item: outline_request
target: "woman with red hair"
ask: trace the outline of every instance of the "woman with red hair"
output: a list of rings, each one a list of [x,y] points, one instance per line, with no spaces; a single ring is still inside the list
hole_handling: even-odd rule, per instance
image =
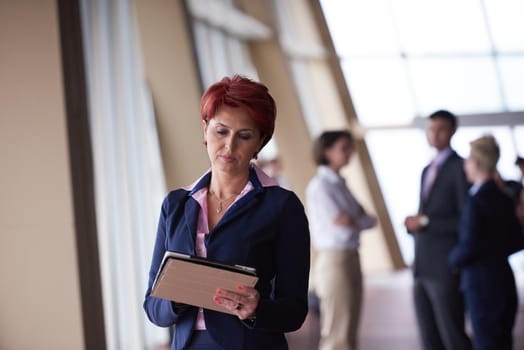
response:
[[[247,78],[237,75],[224,78],[207,89],[201,100],[201,112],[204,142],[212,167],[190,186],[171,191],[163,201],[144,306],[147,315],[152,322],[163,327],[175,325],[172,349],[288,349],[284,333],[296,330],[302,325],[308,310],[307,299],[310,245],[308,225],[303,206],[295,194],[278,186],[276,182],[254,165],[252,161],[273,135],[276,113],[275,103],[266,86]],[[166,251],[173,251],[227,263],[255,267],[259,279],[255,287],[238,286],[236,291],[218,289],[212,300],[229,313],[200,308],[150,296],[154,279]]]

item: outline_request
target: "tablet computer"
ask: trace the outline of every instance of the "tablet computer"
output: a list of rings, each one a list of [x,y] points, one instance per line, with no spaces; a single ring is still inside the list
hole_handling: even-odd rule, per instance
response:
[[[228,264],[190,255],[167,251],[164,256],[153,285],[151,295],[157,297],[177,302],[196,306],[217,311],[228,313],[233,313],[213,301],[217,289],[229,290],[238,293],[237,287],[238,285],[254,287],[258,279],[255,269],[247,266]]]

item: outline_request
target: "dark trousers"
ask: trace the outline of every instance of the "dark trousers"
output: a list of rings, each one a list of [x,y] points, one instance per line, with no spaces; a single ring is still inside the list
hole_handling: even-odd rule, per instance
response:
[[[512,350],[513,346],[513,338],[512,333],[518,307],[518,301],[516,291],[512,294],[511,289],[506,296],[502,298],[484,298],[479,295],[478,291],[466,292],[465,299],[467,308],[471,321],[474,334],[474,346],[475,350]]]
[[[462,295],[457,286],[447,283],[442,283],[436,280],[420,278],[416,278],[414,282],[413,293],[415,307],[418,325],[423,345],[425,350],[468,350],[472,349],[471,342],[465,331],[465,320],[464,303]]]

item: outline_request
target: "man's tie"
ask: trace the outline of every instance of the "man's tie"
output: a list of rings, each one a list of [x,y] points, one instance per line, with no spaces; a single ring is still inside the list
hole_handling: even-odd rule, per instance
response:
[[[429,193],[434,182],[438,171],[438,164],[436,160],[433,160],[430,165],[427,171],[426,175],[424,179],[423,186],[422,196],[424,200],[428,197]]]

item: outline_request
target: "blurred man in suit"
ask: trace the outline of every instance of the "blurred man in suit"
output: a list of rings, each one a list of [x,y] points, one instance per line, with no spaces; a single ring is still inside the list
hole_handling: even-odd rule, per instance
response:
[[[422,173],[419,210],[416,215],[408,216],[405,220],[406,229],[415,238],[415,257],[413,265],[414,280],[413,295],[418,325],[424,349],[429,350],[464,350],[471,349],[471,342],[465,331],[464,301],[459,288],[459,276],[451,271],[447,262],[449,253],[457,242],[457,229],[462,209],[466,199],[469,186],[463,168],[463,160],[449,145],[457,127],[456,116],[445,110],[439,110],[429,116],[426,131],[428,142],[436,150],[436,155],[431,163],[425,167]]]

